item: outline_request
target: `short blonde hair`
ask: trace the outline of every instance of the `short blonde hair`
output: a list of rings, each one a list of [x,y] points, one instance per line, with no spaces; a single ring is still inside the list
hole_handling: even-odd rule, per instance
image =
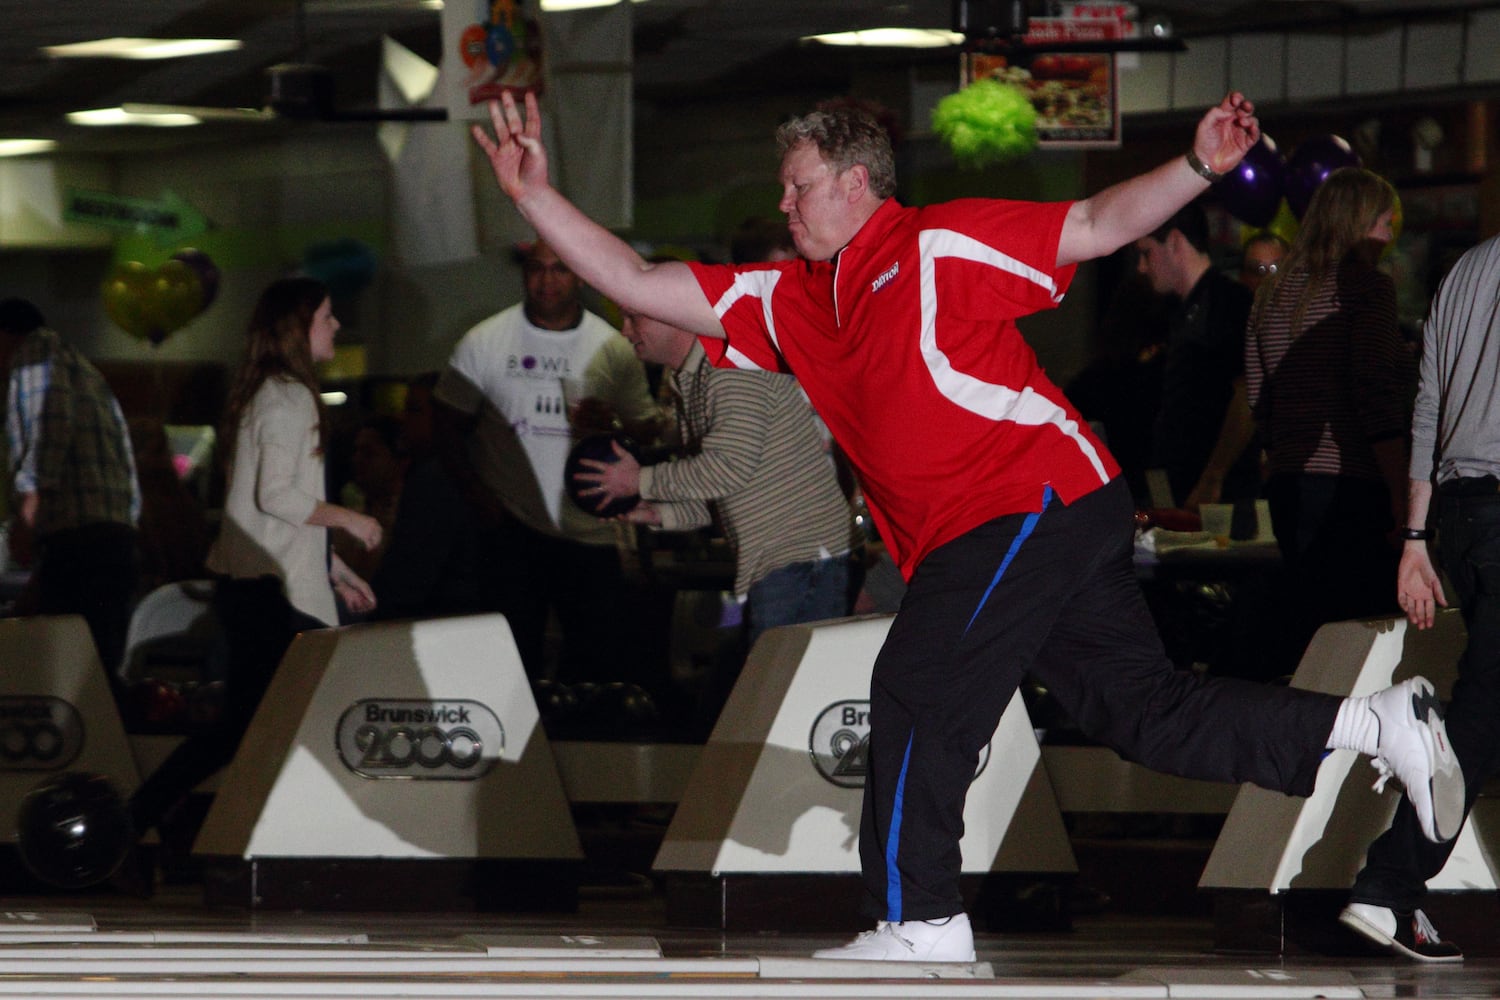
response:
[[[882,199],[894,196],[896,189],[894,154],[888,132],[868,113],[850,107],[815,111],[791,119],[780,126],[776,134],[779,152],[783,156],[799,145],[810,143],[816,147],[822,157],[838,175],[858,164],[866,168],[872,193]]]

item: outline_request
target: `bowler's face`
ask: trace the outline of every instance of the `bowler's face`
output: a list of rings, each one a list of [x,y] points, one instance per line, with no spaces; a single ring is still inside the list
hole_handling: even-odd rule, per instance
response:
[[[838,177],[813,143],[803,142],[792,148],[783,159],[780,176],[784,191],[778,209],[786,214],[791,236],[800,256],[813,261],[831,259],[854,233],[848,231],[850,207]]]

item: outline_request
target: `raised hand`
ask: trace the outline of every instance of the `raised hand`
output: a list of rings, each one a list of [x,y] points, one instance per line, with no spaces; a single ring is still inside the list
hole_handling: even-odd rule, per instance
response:
[[[489,101],[490,121],[495,134],[493,139],[481,125],[473,125],[471,132],[476,142],[486,154],[500,187],[515,202],[531,191],[549,186],[547,157],[541,138],[541,119],[535,95],[529,92],[525,94],[524,116],[517,107],[511,93],[506,90],[499,101]]]
[[[1231,92],[1217,105],[1208,110],[1198,125],[1193,144],[1194,151],[1205,164],[1216,172],[1224,173],[1234,168],[1260,137],[1259,123],[1254,114],[1254,106],[1241,92]]]

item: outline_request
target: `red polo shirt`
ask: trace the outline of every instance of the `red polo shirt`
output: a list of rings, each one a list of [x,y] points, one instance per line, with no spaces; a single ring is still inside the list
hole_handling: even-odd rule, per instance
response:
[[[886,201],[833,261],[737,266],[691,265],[729,338],[702,338],[714,364],[794,373],[855,467],[884,541],[908,579],[927,552],[998,516],[1039,510],[1047,485],[1067,504],[1116,476],[1119,466],[1041,369],[1014,319],[1059,304],[1075,270],[1054,265],[1067,204],[968,199],[918,209]]]

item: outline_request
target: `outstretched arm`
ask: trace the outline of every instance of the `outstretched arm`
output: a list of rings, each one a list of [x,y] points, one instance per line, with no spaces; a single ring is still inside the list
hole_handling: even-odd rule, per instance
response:
[[[679,262],[647,263],[628,244],[586,216],[550,184],[546,152],[541,140],[541,119],[534,94],[526,93],[524,117],[507,91],[499,102],[489,103],[493,139],[479,124],[472,128],[473,137],[489,159],[498,184],[540,236],[577,275],[626,311],[637,311],[697,334],[724,337],[724,329],[687,266]]]
[[[1062,266],[1101,257],[1134,240],[1149,234],[1180,208],[1207,189],[1209,183],[1190,166],[1186,156],[1178,157],[1148,172],[1112,186],[1091,197],[1074,203],[1065,220],[1058,250],[1057,265]],[[1204,115],[1197,127],[1191,149],[1201,162],[1216,173],[1224,173],[1234,168],[1261,136],[1252,103],[1238,92],[1232,92]]]

